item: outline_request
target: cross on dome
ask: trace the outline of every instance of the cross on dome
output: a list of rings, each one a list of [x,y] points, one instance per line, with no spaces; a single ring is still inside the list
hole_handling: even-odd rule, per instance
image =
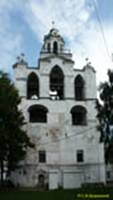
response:
[[[55,21],[52,21],[52,28],[56,27],[55,26]]]

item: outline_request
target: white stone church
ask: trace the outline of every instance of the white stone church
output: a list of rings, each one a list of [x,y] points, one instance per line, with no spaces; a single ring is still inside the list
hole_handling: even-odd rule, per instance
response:
[[[37,67],[33,68],[29,67],[22,57],[17,63],[13,65],[15,80],[15,85],[19,91],[20,96],[22,97],[22,101],[20,107],[25,117],[26,124],[24,128],[31,139],[35,144],[35,149],[30,149],[27,154],[26,159],[20,163],[21,167],[12,174],[13,181],[21,186],[33,187],[48,186],[49,189],[66,188],[75,188],[79,187],[84,183],[95,183],[100,182],[105,183],[105,172],[104,151],[103,144],[98,142],[100,134],[97,130],[96,111],[95,107],[96,93],[96,73],[94,69],[89,63],[81,69],[77,69],[73,60],[70,51],[65,50],[65,43],[63,37],[61,36],[56,28],[52,28],[47,35],[45,35],[43,44],[38,61]]]

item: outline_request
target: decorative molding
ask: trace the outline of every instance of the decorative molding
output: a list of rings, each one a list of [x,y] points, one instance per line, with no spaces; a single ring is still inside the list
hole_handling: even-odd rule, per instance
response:
[[[21,78],[16,78],[17,81],[26,81],[28,79],[24,77],[19,77]]]

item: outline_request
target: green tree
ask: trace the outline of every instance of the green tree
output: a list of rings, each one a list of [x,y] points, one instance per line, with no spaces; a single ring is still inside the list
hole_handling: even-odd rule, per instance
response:
[[[97,100],[96,104],[97,112],[97,117],[99,122],[98,129],[99,130],[101,134],[100,135],[100,142],[104,142],[105,150],[105,159],[106,163],[111,162],[109,163],[113,163],[113,128],[113,71],[110,70],[109,69],[107,74],[108,76],[108,81],[104,81],[106,82],[100,84],[99,91],[100,100]]]
[[[9,75],[0,71],[0,161],[1,181],[1,185],[3,182],[3,175],[5,167],[7,170],[7,175],[10,175],[11,171],[12,171],[18,167],[18,163],[25,158],[27,151],[28,148],[32,148],[35,146],[34,145],[30,140],[26,133],[22,128],[24,124],[25,124],[23,115],[21,111],[18,107],[21,101],[21,99],[19,96],[18,92],[14,86],[14,85],[8,76]]]

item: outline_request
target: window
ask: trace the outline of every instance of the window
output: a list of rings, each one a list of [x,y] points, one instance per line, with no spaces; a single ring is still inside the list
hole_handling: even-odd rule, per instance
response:
[[[107,173],[107,178],[110,179],[111,178],[111,174],[110,171],[105,172]]]
[[[39,81],[37,75],[35,73],[31,73],[28,77],[27,86],[27,98],[30,99],[38,99],[39,95]]]
[[[48,53],[52,52],[51,51],[50,43],[48,43],[47,46]]]
[[[29,111],[29,118],[30,122],[32,122],[35,123],[33,122],[43,123],[47,122],[47,112],[48,112],[47,108],[41,105],[34,105],[30,107],[28,111]]]
[[[84,154],[83,150],[77,150],[77,156],[76,154],[77,158],[77,162],[84,162]]]
[[[75,106],[71,109],[72,119],[72,125],[86,125],[87,124],[86,113],[86,109],[82,106]]]
[[[53,53],[57,54],[58,52],[58,45],[56,41],[53,43]]]
[[[39,151],[39,162],[41,163],[45,163],[46,161],[46,152],[44,151]]]
[[[51,71],[50,76],[50,90],[56,94],[57,99],[64,99],[64,75],[62,71],[59,66],[55,66]]]
[[[27,173],[25,169],[23,171],[23,175],[26,175]]]
[[[78,100],[84,100],[84,81],[81,75],[78,75],[75,79],[74,88],[75,86],[75,99]]]

